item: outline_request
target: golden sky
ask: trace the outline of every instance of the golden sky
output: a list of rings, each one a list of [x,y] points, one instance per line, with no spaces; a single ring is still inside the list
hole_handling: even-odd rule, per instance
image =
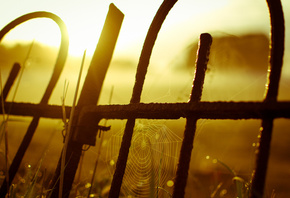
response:
[[[152,20],[163,0],[22,0],[0,0],[0,28],[22,15],[37,11],[47,11],[55,14],[62,18],[68,28],[70,45],[69,49],[70,55],[81,56],[86,48],[88,54],[92,54],[98,41],[110,3],[114,3],[125,15],[123,23],[117,43],[113,59],[117,57],[129,57],[137,63],[146,34]],[[241,35],[249,33],[261,33],[269,36],[270,26],[268,10],[266,0],[179,0],[170,12],[164,23],[158,36],[150,62],[162,68],[166,66],[191,43],[195,42],[201,33],[208,32],[214,36],[225,35]],[[266,78],[266,70],[261,75],[238,72],[238,74],[218,73],[207,73],[203,96],[204,100],[243,100],[262,100]],[[184,102],[188,100],[192,83],[192,75],[170,71],[163,69],[155,76],[148,74],[142,94],[142,102]],[[57,25],[49,19],[34,19],[20,25],[7,34],[1,44],[13,42],[19,40],[24,40],[30,43],[34,40],[53,46],[58,46],[60,41],[60,33]],[[111,104],[129,104],[131,92],[134,83],[135,71],[129,71],[123,68],[118,68],[115,72],[109,71],[105,81],[102,91],[101,104],[107,104],[113,86],[115,93]],[[38,82],[48,82],[49,75],[36,75],[36,73],[48,68],[37,67],[33,68],[28,67],[18,90],[16,101],[37,103],[40,99],[46,86]],[[64,74],[60,79],[50,100],[50,104],[60,104],[65,80],[71,80],[67,96],[66,105],[71,105],[74,94],[78,68],[68,64],[69,67],[65,67]],[[289,94],[290,59],[288,55],[290,51],[290,0],[281,0],[284,8],[286,30],[285,61],[283,74],[288,78],[280,84],[286,94],[281,98],[289,100]],[[235,121],[235,126],[226,124],[216,126],[207,122],[204,126],[206,131],[218,135],[217,130],[224,130],[219,127],[224,126],[231,132],[240,132],[240,136],[235,136],[229,141],[233,145],[240,141],[246,131],[250,134],[248,128],[243,129],[244,123],[237,127]],[[225,152],[220,152],[222,157],[231,156],[240,160],[230,147],[226,147]],[[284,141],[288,140],[284,135],[284,131],[280,130]],[[217,136],[213,136],[210,140],[215,144]],[[206,147],[204,143],[200,140],[201,149]],[[200,137],[209,134],[199,132]],[[236,166],[243,166],[239,161]],[[283,124],[281,129],[287,129]],[[258,133],[259,122],[256,128]],[[209,155],[205,149],[206,156]],[[76,61],[78,67],[80,63]]]
[[[0,11],[0,28],[4,27],[8,23],[20,16],[31,12],[40,11],[46,11],[51,12],[61,17],[67,26],[69,34],[69,51],[71,55],[77,56],[81,56],[86,48],[88,55],[92,54],[97,44],[108,10],[110,3],[114,3],[125,15],[114,54],[113,61],[121,57],[122,60],[128,58],[137,65],[138,60],[147,31],[156,12],[163,0],[148,0],[144,1],[128,0],[115,0],[111,1],[105,0],[52,0],[48,1],[42,0],[0,0],[1,4]],[[270,26],[269,17],[267,5],[265,0],[179,0],[172,9],[166,19],[161,29],[154,48],[150,63],[156,65],[165,76],[164,71],[175,57],[178,57],[182,51],[190,44],[196,41],[200,34],[204,32],[210,32],[213,36],[226,35],[241,35],[249,33],[261,33],[269,36]],[[18,26],[6,35],[1,44],[8,43],[19,40],[25,40],[30,44],[33,40],[54,46],[58,46],[60,41],[60,33],[57,25],[49,19],[33,19]],[[282,4],[284,8],[286,31],[286,45],[284,61],[286,63],[283,67],[284,71],[282,75],[289,77],[290,68],[288,55],[290,52],[290,33],[288,29],[290,26],[290,12],[285,12],[290,9],[290,0],[282,0]],[[71,74],[72,66],[64,72],[66,78],[76,80],[77,77]],[[125,78],[127,84],[133,85],[135,70],[130,76]],[[61,86],[60,90],[63,90],[63,82],[61,78],[60,82]],[[76,66],[74,73],[80,71]],[[56,101],[59,101],[59,95],[56,95]],[[116,86],[123,84],[116,82]],[[111,87],[112,83],[107,86]],[[110,71],[109,74],[113,75]]]
[[[62,18],[66,24],[69,32],[70,42],[70,53],[74,55],[81,55],[86,48],[92,54],[95,47],[108,10],[109,4],[114,3],[125,15],[122,27],[116,48],[116,52],[122,52],[128,55],[139,53],[141,48],[149,26],[158,8],[162,2],[161,0],[148,0],[144,1],[128,0],[115,0],[111,1],[105,0],[52,0],[48,1],[40,0],[1,0],[0,14],[1,18],[0,23],[0,27],[4,27],[7,23],[24,14],[36,11],[47,11],[56,14]],[[196,38],[203,32],[209,32],[213,34],[223,33],[234,34],[239,34],[247,32],[256,31],[267,33],[269,30],[268,9],[264,0],[180,0],[174,6],[162,27],[158,40],[161,44],[170,42],[171,47],[173,44],[175,50],[181,48],[187,43]],[[58,46],[60,39],[59,31],[57,25],[48,19],[36,19],[26,22],[13,30],[6,37],[4,41],[18,39],[30,41],[34,39],[48,44]],[[290,9],[290,2],[287,0],[281,0],[285,10]],[[285,18],[290,19],[289,14],[285,11]],[[174,52],[167,50],[166,57]],[[168,50],[168,45],[164,47]]]

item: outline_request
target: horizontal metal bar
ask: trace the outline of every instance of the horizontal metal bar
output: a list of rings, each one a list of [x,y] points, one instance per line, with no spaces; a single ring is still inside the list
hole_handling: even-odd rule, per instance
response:
[[[4,109],[6,114],[17,116],[26,116],[33,117],[37,116],[45,118],[62,119],[62,107],[57,105],[39,104],[27,103],[5,102],[4,105]],[[71,107],[66,106],[65,109],[67,117],[68,118],[69,118]],[[2,104],[1,106],[0,113],[1,114],[3,114],[2,108]]]
[[[81,116],[92,116],[101,119],[124,119],[133,118],[160,119],[176,119],[194,116],[203,119],[250,119],[273,118],[290,118],[290,101],[286,101],[284,102],[273,102],[269,103],[261,102],[198,102],[190,104],[188,103],[145,103],[122,105],[112,105],[86,106],[81,109],[76,108],[75,113]],[[7,102],[4,104],[6,113],[10,109],[10,115],[21,116],[38,116],[46,118],[61,119],[62,117],[62,110],[61,106],[53,105],[48,105],[25,103],[15,103]],[[67,117],[69,115],[71,108],[66,106]],[[0,112],[2,115],[2,106]]]

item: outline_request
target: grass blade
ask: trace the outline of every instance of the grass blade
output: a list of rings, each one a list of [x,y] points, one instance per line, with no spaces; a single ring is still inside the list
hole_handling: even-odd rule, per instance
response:
[[[39,175],[40,169],[42,165],[43,159],[44,158],[42,158],[37,169],[36,173],[35,173],[33,178],[24,196],[24,198],[32,198],[33,196],[34,188],[36,184],[38,175]]]
[[[71,111],[70,116],[68,127],[66,134],[65,142],[62,155],[61,162],[61,168],[59,192],[59,198],[62,198],[63,191],[64,175],[65,163],[66,156],[66,152],[68,144],[70,137],[70,133],[72,125],[73,115],[74,117],[74,112],[76,104],[77,94],[78,96],[78,91],[80,83],[80,81],[84,64],[86,53],[86,49],[84,52],[82,61],[79,74],[78,81],[77,83],[74,97]]]

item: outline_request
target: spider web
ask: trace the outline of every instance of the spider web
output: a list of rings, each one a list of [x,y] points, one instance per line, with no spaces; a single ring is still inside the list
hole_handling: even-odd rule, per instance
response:
[[[171,184],[176,171],[179,153],[181,145],[182,139],[178,136],[165,125],[160,122],[156,121],[137,120],[135,125],[125,173],[123,179],[122,188],[122,192],[125,196],[142,197],[155,197],[171,191],[172,185],[166,185],[168,181]],[[111,136],[108,143],[106,159],[110,174],[113,175],[115,168],[115,164],[118,158],[119,150],[121,145],[124,128]]]

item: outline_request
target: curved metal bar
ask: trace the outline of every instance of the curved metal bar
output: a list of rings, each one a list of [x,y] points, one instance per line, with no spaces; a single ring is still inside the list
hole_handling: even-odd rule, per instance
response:
[[[3,28],[0,32],[0,42],[7,33],[14,28],[20,24],[31,19],[38,18],[48,18],[53,20],[59,26],[61,33],[61,41],[58,56],[55,63],[54,70],[49,83],[43,96],[39,104],[47,104],[53,90],[57,82],[62,71],[67,57],[68,51],[68,34],[67,29],[65,23],[61,19],[61,18],[56,15],[52,13],[46,12],[32,12],[34,13],[29,13],[19,17],[11,22]],[[8,189],[19,167],[25,153],[31,141],[39,122],[40,117],[39,115],[34,117],[28,128],[26,133],[21,143],[9,169],[9,179],[6,178],[3,183],[0,190],[0,197],[5,197]]]
[[[40,103],[44,104],[47,103],[60,75],[64,66],[67,57],[68,51],[68,46],[69,42],[67,29],[65,24],[62,20],[61,18],[54,14],[49,12],[39,11],[41,12],[35,12],[26,14],[14,20],[5,26],[0,32],[0,42],[1,42],[4,36],[11,30],[22,23],[31,19],[40,18],[47,18],[51,19],[58,25],[61,32],[61,41],[58,55],[54,68],[53,74],[48,85],[44,95],[43,96]]]
[[[277,101],[278,92],[281,73],[283,62],[284,49],[285,41],[285,33],[284,16],[282,6],[280,0],[267,0],[270,15],[271,25],[271,35],[270,56],[268,74],[268,82],[266,86],[266,95],[264,101],[264,103],[270,104]],[[256,160],[256,167],[253,175],[252,182],[252,186],[250,196],[252,198],[256,198],[263,197],[266,177],[270,152],[273,124],[274,118],[268,118],[264,117],[262,120],[260,135],[259,146],[256,151],[257,155]]]
[[[278,92],[281,73],[283,62],[284,51],[285,45],[285,27],[284,16],[282,7],[281,2],[280,0],[267,0],[270,15],[271,27],[271,39],[270,52],[268,80],[265,101],[268,102],[273,102],[277,101]]]
[[[150,26],[146,37],[144,43],[137,68],[135,83],[131,100],[131,103],[136,103],[140,102],[140,99],[143,86],[145,79],[146,74],[153,48],[154,45],[157,38],[157,36],[166,17],[171,9],[175,4],[178,0],[164,0],[157,12]]]
[[[178,0],[164,0],[157,12],[151,24],[146,37],[141,54],[138,65],[137,69],[135,85],[134,85],[132,97],[130,103],[140,103],[141,94],[151,55],[153,47],[160,29],[167,15],[171,9]],[[131,116],[127,121],[120,149],[115,172],[113,178],[109,195],[110,198],[115,198],[119,197],[120,191],[121,186],[126,167],[132,136],[135,124],[135,118]]]

